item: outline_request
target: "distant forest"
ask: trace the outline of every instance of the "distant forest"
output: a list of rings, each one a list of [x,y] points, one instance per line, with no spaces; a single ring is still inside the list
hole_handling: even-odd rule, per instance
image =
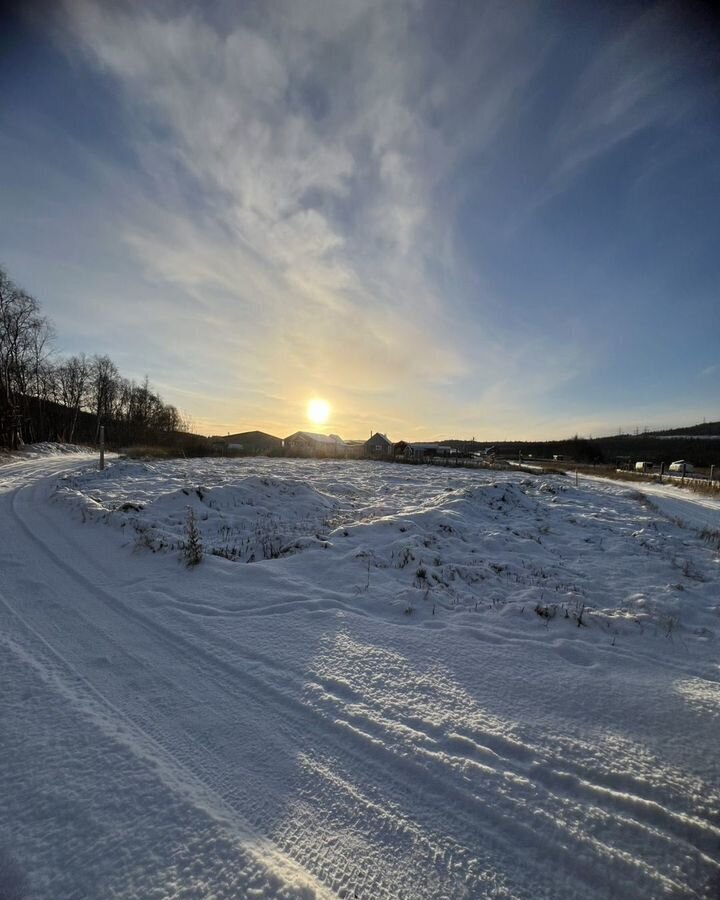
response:
[[[122,376],[111,359],[105,355],[77,355],[62,357],[55,353],[53,346],[54,327],[43,313],[38,301],[13,282],[5,270],[0,267],[0,448],[12,450],[27,442],[56,441],[72,443],[97,443],[101,424],[105,426],[108,445],[117,446],[150,442],[163,445],[193,438],[177,409],[172,405],[165,403],[146,378],[139,384]]]
[[[644,460],[658,465],[663,462],[667,464],[675,460],[684,459],[696,466],[703,467],[720,464],[720,438],[711,437],[720,434],[720,421],[659,433],[648,433],[636,435],[625,434],[594,438],[575,437],[563,440],[549,441],[510,441],[496,442],[494,446],[498,456],[514,459],[521,457],[526,460],[532,457],[551,461],[556,454],[583,464],[621,465]],[[461,447],[463,442],[450,440],[443,443]]]

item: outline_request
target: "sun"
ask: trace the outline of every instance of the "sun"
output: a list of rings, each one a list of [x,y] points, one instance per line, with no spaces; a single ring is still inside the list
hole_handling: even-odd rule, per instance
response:
[[[326,423],[330,415],[331,409],[329,403],[323,399],[315,398],[308,403],[307,412],[308,417],[315,425],[322,425]]]

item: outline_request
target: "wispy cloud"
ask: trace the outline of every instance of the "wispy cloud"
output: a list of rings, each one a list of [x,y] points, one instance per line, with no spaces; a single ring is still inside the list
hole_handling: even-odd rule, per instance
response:
[[[278,427],[301,420],[307,394],[323,390],[337,404],[339,429],[349,434],[370,425],[445,434],[462,423],[483,425],[520,417],[528,429],[528,410],[599,365],[600,341],[582,327],[567,340],[567,328],[539,331],[528,320],[522,297],[504,295],[493,286],[460,231],[460,215],[469,195],[480,217],[485,199],[496,192],[491,161],[514,155],[520,131],[534,150],[538,176],[524,192],[509,191],[515,216],[555,194],[625,138],[670,114],[663,99],[673,87],[679,51],[667,49],[665,13],[653,10],[594,43],[549,111],[549,125],[532,120],[538,83],[558,49],[563,28],[536,3],[431,4],[418,0],[317,0],[198,5],[66,0],[56,21],[60,42],[71,61],[101,74],[120,91],[123,139],[132,147],[133,162],[111,163],[97,146],[87,164],[96,195],[105,194],[95,213],[139,271],[124,308],[113,310],[115,326],[124,328],[140,311],[148,326],[140,341],[157,359],[163,382],[222,430],[253,424]]]
[[[565,176],[634,134],[656,123],[670,124],[685,113],[685,97],[676,96],[677,103],[668,103],[668,93],[682,76],[688,48],[669,32],[670,20],[668,8],[656,6],[636,18],[631,25],[592,56],[559,116],[551,146],[559,155],[560,162],[558,176]]]
[[[646,178],[662,161],[672,156],[674,146],[684,137],[682,123],[700,110],[713,88],[709,81],[704,86],[697,57],[705,51],[700,40],[684,27],[678,5],[669,1],[647,4],[643,11],[626,10],[620,21],[588,17],[587,5],[578,4],[577,11],[588,20],[572,30],[557,28],[547,30],[547,59],[564,59],[563,44],[572,39],[587,51],[579,63],[566,74],[566,82],[546,106],[545,133],[537,136],[536,178],[521,207],[514,210],[512,217],[514,224],[525,221],[549,200],[564,192],[606,155],[634,137],[656,131],[646,147],[646,160],[639,178]],[[696,89],[688,89],[694,77],[699,80]]]
[[[66,5],[68,30],[96,65],[117,79],[124,90],[137,155],[154,188],[151,202],[139,202],[122,235],[151,275],[183,289],[198,300],[206,326],[253,333],[245,356],[257,378],[280,372],[301,394],[307,382],[323,382],[335,388],[361,379],[370,391],[410,384],[423,389],[472,375],[477,369],[477,345],[471,351],[457,333],[462,327],[444,320],[444,299],[428,274],[428,260],[448,245],[452,223],[436,191],[471,135],[474,152],[492,138],[509,110],[512,93],[529,73],[521,65],[515,78],[493,71],[501,55],[484,30],[455,65],[432,57],[430,44],[413,33],[420,7],[416,2],[281,4],[250,14],[223,31],[190,12],[164,17],[146,6],[127,7],[76,0]],[[462,70],[473,50],[485,61],[473,69],[473,83],[485,73],[487,80],[468,113],[473,124],[454,135],[447,130],[468,98]],[[518,28],[506,16],[508,39],[516,39]]]

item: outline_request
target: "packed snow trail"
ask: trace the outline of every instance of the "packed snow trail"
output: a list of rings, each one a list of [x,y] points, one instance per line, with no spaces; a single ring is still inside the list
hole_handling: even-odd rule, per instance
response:
[[[174,699],[167,678],[177,675],[172,660],[164,669],[143,659],[141,653],[128,654],[108,632],[115,624],[124,643],[136,639],[151,657],[155,649],[142,630],[130,631],[131,624],[93,601],[93,595],[114,606],[112,595],[93,585],[33,532],[17,512],[22,489],[33,491],[42,476],[68,468],[68,463],[35,461],[6,467],[4,483],[11,488],[2,494],[2,589],[0,593],[0,639],[4,652],[3,701],[17,727],[4,733],[2,766],[7,777],[3,827],[9,847],[2,848],[18,881],[29,886],[31,897],[188,896],[243,896],[322,897],[332,895],[255,830],[231,803],[209,789],[202,766],[183,767],[188,745],[178,718],[173,739],[166,730],[169,714],[164,699],[153,693],[168,686],[168,701]],[[28,841],[40,857],[49,857],[49,865],[17,864],[11,853],[24,858]],[[201,717],[203,708],[201,698],[183,695],[185,716]],[[99,629],[77,611],[85,604],[104,621]],[[18,716],[30,698],[35,702],[32,716]],[[68,557],[77,560],[87,551],[74,545]],[[71,847],[81,858],[73,862],[65,857]],[[118,832],[109,845],[101,831]],[[111,809],[105,817],[95,815],[98,807]]]
[[[10,727],[2,745],[9,801],[0,833],[34,897],[184,896],[490,897],[710,897],[718,884],[720,833],[717,755],[720,685],[717,655],[694,658],[680,644],[661,638],[586,639],[577,625],[498,617],[404,614],[383,598],[391,572],[367,570],[367,585],[356,584],[367,557],[338,550],[326,539],[288,558],[246,565],[210,557],[195,571],[181,567],[175,554],[151,553],[146,545],[121,547],[116,530],[76,521],[55,493],[55,474],[78,467],[78,462],[56,461],[13,466],[0,489],[0,647],[10,689],[1,698]],[[432,486],[413,484],[401,488],[418,498],[416,520],[431,503]],[[356,531],[344,529],[367,544],[374,524],[366,506]],[[58,867],[66,827],[74,842],[70,858]],[[703,545],[693,548],[697,568],[713,556]],[[42,739],[57,734],[62,753],[49,752]],[[27,749],[19,722],[33,711]],[[331,470],[352,485],[353,466]],[[400,533],[408,535],[409,506],[404,504]],[[90,504],[101,503],[103,483],[96,482]],[[39,767],[35,777],[27,760],[32,751]]]
[[[698,530],[707,529],[716,532],[720,531],[720,498],[711,496],[674,483],[661,484],[646,482],[612,482],[616,487],[621,484],[625,487],[635,487],[641,493],[647,496],[659,511],[668,517]],[[603,483],[607,484],[609,480],[595,476],[581,475],[580,479],[594,482],[599,488]]]

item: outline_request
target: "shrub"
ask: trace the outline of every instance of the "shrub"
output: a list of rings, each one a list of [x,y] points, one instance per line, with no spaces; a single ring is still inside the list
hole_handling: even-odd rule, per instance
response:
[[[203,557],[203,550],[200,532],[197,526],[194,513],[192,507],[188,507],[188,510],[185,525],[185,539],[183,543],[183,556],[188,566],[194,566],[200,563]]]

